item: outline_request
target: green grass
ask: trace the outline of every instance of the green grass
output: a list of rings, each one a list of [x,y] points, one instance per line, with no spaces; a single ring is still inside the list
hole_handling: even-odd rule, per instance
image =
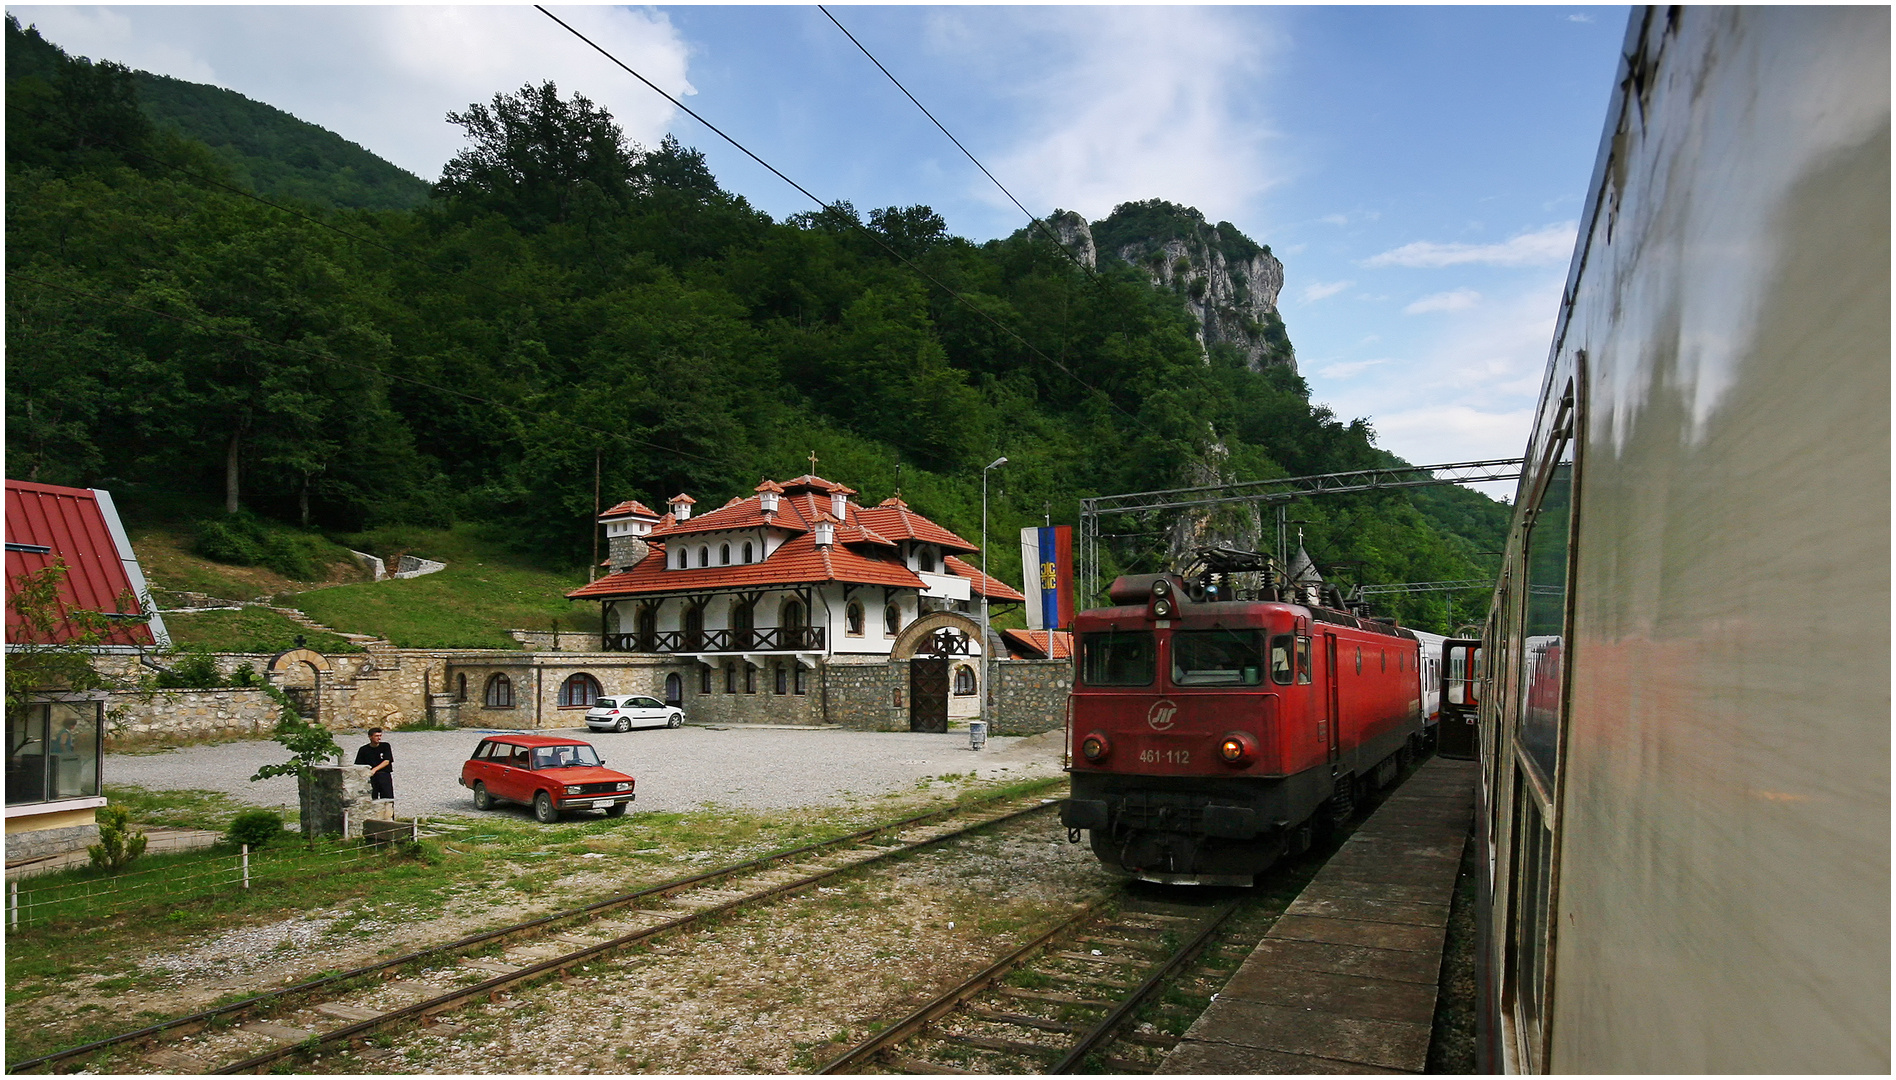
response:
[[[260,607],[246,607],[240,610],[216,610],[197,612],[171,612],[163,618],[175,646],[199,645],[214,652],[275,653],[296,647],[296,637],[303,636],[307,647],[325,654],[362,652],[360,647],[337,635],[309,629],[274,611]]]
[[[299,594],[291,602],[318,621],[345,632],[376,634],[401,647],[520,648],[506,630],[517,629],[599,632],[598,605],[566,601],[564,593],[585,583],[585,570],[552,571],[506,551],[474,526],[458,526],[450,530],[399,529],[366,534],[349,539],[376,555],[404,551],[449,564],[443,571],[413,579],[331,587]]]

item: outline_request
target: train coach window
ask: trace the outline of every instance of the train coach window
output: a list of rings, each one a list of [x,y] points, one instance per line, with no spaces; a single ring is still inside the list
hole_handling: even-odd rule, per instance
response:
[[[1154,635],[1148,631],[1105,631],[1084,634],[1082,640],[1082,671],[1086,684],[1096,686],[1147,686],[1154,681],[1156,670],[1156,643]]]
[[[1179,686],[1208,685],[1260,685],[1263,673],[1262,636],[1255,631],[1213,630],[1176,632],[1171,636],[1172,682]]]
[[[1279,635],[1271,638],[1270,651],[1270,661],[1272,681],[1280,685],[1289,685],[1292,681],[1292,639],[1290,635]]]
[[[1310,642],[1309,637],[1299,636],[1296,639],[1296,682],[1300,685],[1309,685],[1312,681]]]

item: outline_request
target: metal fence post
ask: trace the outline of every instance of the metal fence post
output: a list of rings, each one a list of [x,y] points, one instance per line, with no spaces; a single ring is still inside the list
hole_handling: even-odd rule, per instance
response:
[[[19,882],[16,880],[10,883],[10,890],[11,926],[17,929],[20,922]]]
[[[241,853],[243,884],[245,890],[250,890],[250,853],[248,844],[242,844]]]

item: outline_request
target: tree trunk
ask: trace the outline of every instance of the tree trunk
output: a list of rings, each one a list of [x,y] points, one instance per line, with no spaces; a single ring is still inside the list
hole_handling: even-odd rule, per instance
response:
[[[240,427],[232,433],[227,450],[225,474],[225,507],[227,515],[238,513],[239,500],[240,455],[242,432]]]

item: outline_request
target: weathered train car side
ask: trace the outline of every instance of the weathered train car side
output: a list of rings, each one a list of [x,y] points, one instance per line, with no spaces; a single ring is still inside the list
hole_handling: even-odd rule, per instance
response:
[[[1561,314],[1484,651],[1490,675],[1482,720],[1486,962],[1492,1063],[1513,1072],[1889,1072],[1890,13],[1888,7],[1636,9]]]

